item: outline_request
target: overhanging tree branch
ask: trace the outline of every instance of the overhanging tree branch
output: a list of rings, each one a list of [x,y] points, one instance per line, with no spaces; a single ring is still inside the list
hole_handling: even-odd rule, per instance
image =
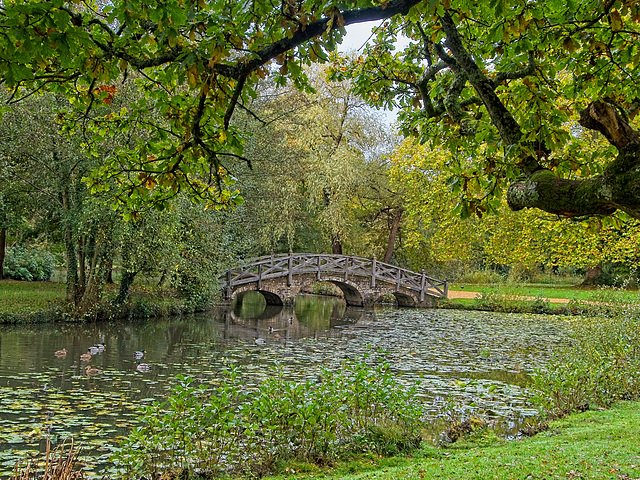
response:
[[[579,180],[561,179],[549,170],[543,169],[533,174],[527,181],[514,183],[508,188],[507,199],[510,209],[517,211],[526,208],[537,208],[547,212],[567,217],[578,218],[599,215],[609,215],[620,209],[634,218],[640,218],[640,181],[637,172],[640,168],[640,135],[630,127],[613,106],[597,100],[580,112],[580,124],[586,128],[598,130],[620,151],[619,155],[605,167],[602,174],[591,179]]]
[[[469,82],[475,89],[486,108],[501,137],[506,145],[515,145],[519,143],[522,133],[519,125],[497,96],[494,90],[494,82],[484,75],[464,46],[461,36],[449,12],[445,12],[441,19],[441,25],[446,36],[446,44],[450,50],[458,66],[466,73]]]

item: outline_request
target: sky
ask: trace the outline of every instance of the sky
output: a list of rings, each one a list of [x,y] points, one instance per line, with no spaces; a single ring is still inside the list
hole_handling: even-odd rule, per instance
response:
[[[381,21],[373,21],[354,24],[346,26],[347,33],[344,37],[342,42],[338,47],[338,51],[343,52],[352,51],[357,51],[361,49],[370,37],[374,28],[381,24]],[[397,120],[397,111],[385,111],[383,113],[388,124],[391,125]],[[398,42],[398,47],[400,48],[404,47],[404,42]]]
[[[351,50],[359,50],[365,43],[370,36],[373,28],[379,25],[381,21],[376,21],[372,22],[367,22],[354,24],[346,26],[347,33],[338,49],[344,52]]]

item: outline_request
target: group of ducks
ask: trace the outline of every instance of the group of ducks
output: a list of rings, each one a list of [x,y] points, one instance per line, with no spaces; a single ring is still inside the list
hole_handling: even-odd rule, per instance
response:
[[[87,352],[80,355],[80,361],[89,362],[94,355],[104,352],[105,348],[105,343],[98,343],[88,348]],[[146,373],[151,371],[151,366],[146,363],[141,363],[140,361],[144,356],[146,350],[140,350],[133,353],[136,361],[136,370],[141,372]],[[103,372],[99,369],[91,367],[91,365],[85,365],[85,374],[88,376],[94,376]],[[55,351],[54,355],[59,358],[64,358],[67,354],[66,348]]]
[[[275,329],[271,326],[268,327],[268,332],[269,334],[273,334],[273,338],[276,340],[280,340],[281,337],[280,334],[276,333],[278,330]],[[254,337],[254,343],[257,345],[264,345],[267,343],[265,338],[258,337]],[[291,316],[288,320],[289,324],[293,324],[293,319]]]

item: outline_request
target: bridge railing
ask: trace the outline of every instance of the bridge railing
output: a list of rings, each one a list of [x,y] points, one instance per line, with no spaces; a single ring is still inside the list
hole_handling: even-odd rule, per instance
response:
[[[257,283],[259,290],[263,280],[286,277],[290,286],[293,276],[312,273],[316,274],[318,282],[322,280],[322,274],[334,274],[343,275],[345,281],[351,276],[363,276],[371,278],[371,286],[376,287],[376,281],[388,282],[396,285],[397,289],[403,287],[420,293],[422,302],[425,295],[447,298],[448,282],[429,277],[424,272],[419,273],[379,261],[374,257],[370,259],[361,257],[340,255],[296,253],[292,254],[275,254],[252,259],[239,266],[228,271],[224,287],[229,293],[234,287],[250,283]]]

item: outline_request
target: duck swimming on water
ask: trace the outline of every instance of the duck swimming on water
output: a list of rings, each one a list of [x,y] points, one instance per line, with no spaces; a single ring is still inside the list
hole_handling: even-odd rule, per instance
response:
[[[151,371],[151,365],[144,363],[136,362],[136,370],[143,373],[147,373]]]
[[[85,367],[85,371],[86,375],[91,376],[97,375],[101,373],[101,370],[97,369],[98,368],[93,368],[89,365],[88,365]]]
[[[62,357],[66,357],[67,353],[67,352],[66,348],[62,348],[64,349],[58,350],[54,353],[55,356],[60,358]]]

